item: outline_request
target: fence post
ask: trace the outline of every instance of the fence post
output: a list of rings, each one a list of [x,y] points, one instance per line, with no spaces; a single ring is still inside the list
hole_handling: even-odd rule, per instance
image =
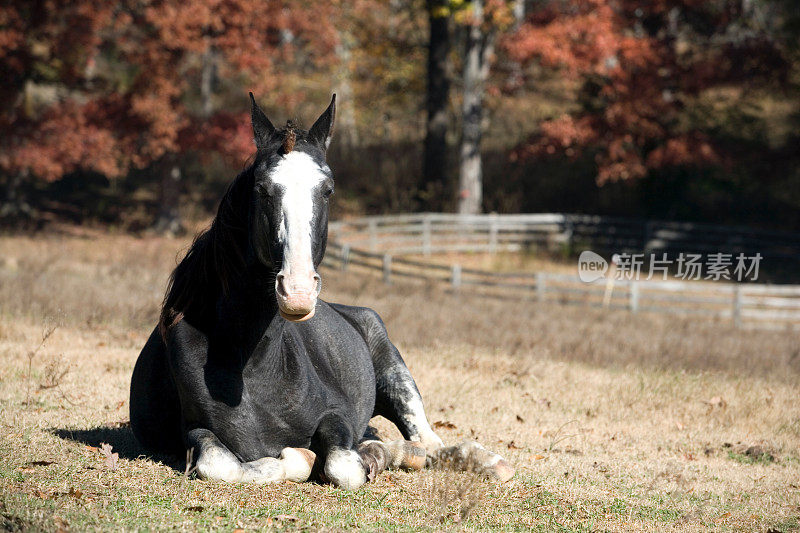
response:
[[[545,301],[546,283],[545,274],[542,272],[536,272],[536,291],[537,301],[541,302]]]
[[[391,276],[392,260],[392,256],[388,253],[383,255],[383,281],[387,284],[391,284]]]
[[[572,220],[568,219],[565,225],[564,238],[562,245],[562,253],[565,252],[568,254],[572,253],[574,237],[574,224]]]
[[[451,272],[451,283],[454,290],[458,290],[461,285],[461,264],[453,264]]]
[[[377,221],[373,219],[368,221],[368,228],[370,244],[370,249],[373,253],[377,251]]]
[[[431,255],[431,221],[429,215],[424,215],[423,222],[423,253],[426,257]]]
[[[734,327],[737,328],[741,327],[742,295],[742,291],[740,286],[736,285],[734,288],[733,309],[732,314],[733,319]]]
[[[489,237],[489,251],[491,254],[495,254],[497,250],[498,240],[498,223],[496,214],[492,213],[490,216]]]
[[[639,309],[639,284],[632,280],[630,282],[629,299],[630,311],[633,313],[637,313]]]
[[[649,245],[650,243],[651,237],[653,233],[653,225],[651,221],[647,221],[644,226],[643,239],[642,249],[644,254],[646,255],[650,253],[651,249]]]
[[[340,267],[342,271],[346,271],[348,269],[350,256],[350,248],[349,244],[344,244],[341,249],[341,263]]]

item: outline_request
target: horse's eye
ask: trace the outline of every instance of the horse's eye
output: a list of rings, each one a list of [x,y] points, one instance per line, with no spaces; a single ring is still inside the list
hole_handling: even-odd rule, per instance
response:
[[[334,188],[332,187],[328,187],[324,190],[323,195],[325,198],[329,198],[334,192]]]

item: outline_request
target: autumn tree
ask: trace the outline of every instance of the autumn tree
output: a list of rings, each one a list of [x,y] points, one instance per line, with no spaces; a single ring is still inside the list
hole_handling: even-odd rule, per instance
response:
[[[0,150],[0,182],[5,188],[0,209],[0,218],[17,217],[29,210],[20,193],[24,182],[35,177],[51,181],[80,166],[114,177],[120,175],[125,165],[126,154],[121,150],[120,138],[105,124],[110,101],[89,94],[95,71],[95,60],[102,38],[101,31],[113,20],[113,10],[106,3],[98,1],[43,1],[4,2],[0,10]]]
[[[125,1],[110,3],[88,0],[37,0],[27,3],[9,3],[0,8],[0,59],[5,75],[0,83],[3,98],[0,119],[4,134],[0,140],[0,169],[9,198],[23,180],[41,179],[54,180],[75,169],[93,170],[114,178],[133,168],[152,168],[171,181],[180,177],[180,159],[192,151],[202,158],[215,153],[241,162],[252,150],[241,83],[246,82],[256,93],[269,97],[280,82],[275,73],[276,62],[286,65],[326,60],[332,52],[336,37],[329,21],[329,3],[249,0],[205,0],[188,3],[174,0]],[[237,96],[235,103],[214,94],[214,75],[234,86],[227,91]],[[173,184],[161,185],[171,204],[176,201]],[[270,100],[275,105],[281,103],[273,96]]]
[[[335,60],[326,68],[332,75],[338,93],[343,95],[341,105],[337,102],[337,144],[354,145],[373,143],[380,128],[381,115],[391,115],[394,122],[405,121],[416,125],[420,93],[424,88],[424,65],[423,36],[424,27],[420,13],[424,0],[405,0],[389,2],[382,0],[335,0],[332,21],[338,35]],[[341,128],[356,130],[342,132]]]
[[[578,82],[580,107],[573,112],[543,122],[529,140],[514,151],[514,158],[544,157],[559,153],[573,158],[590,153],[596,161],[598,183],[641,178],[651,170],[667,166],[721,164],[726,156],[702,127],[688,118],[684,111],[694,98],[708,88],[733,83],[743,85],[784,81],[787,65],[780,48],[763,27],[758,27],[747,8],[749,1],[660,0],[655,2],[633,0],[539,1],[518,31],[503,42],[504,47],[514,59],[526,65],[535,62]]]

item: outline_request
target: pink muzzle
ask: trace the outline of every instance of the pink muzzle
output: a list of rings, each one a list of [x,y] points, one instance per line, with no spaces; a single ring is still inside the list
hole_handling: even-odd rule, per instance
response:
[[[317,301],[321,288],[321,277],[314,271],[303,275],[286,274],[279,272],[276,277],[276,295],[280,313],[285,319],[296,322],[304,321],[310,319],[314,314]]]

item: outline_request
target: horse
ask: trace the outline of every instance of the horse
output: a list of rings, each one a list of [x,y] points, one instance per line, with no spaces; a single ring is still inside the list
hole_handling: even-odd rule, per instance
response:
[[[198,235],[171,275],[158,323],[141,351],[134,368],[130,387],[130,418],[133,435],[147,451],[190,455],[200,479],[245,482],[305,481],[315,473],[320,479],[345,489],[356,489],[388,467],[419,469],[438,460],[478,461],[487,475],[506,479],[513,470],[502,458],[473,442],[447,448],[430,426],[417,385],[377,313],[370,309],[325,302],[319,298],[322,281],[318,272],[327,244],[329,202],[334,190],[333,174],[325,159],[334,127],[336,96],[308,131],[289,120],[284,128],[274,127],[250,92],[251,120],[256,152],[251,164],[230,183],[209,229]],[[375,414],[394,422],[404,439],[387,443],[373,438],[368,423]]]

